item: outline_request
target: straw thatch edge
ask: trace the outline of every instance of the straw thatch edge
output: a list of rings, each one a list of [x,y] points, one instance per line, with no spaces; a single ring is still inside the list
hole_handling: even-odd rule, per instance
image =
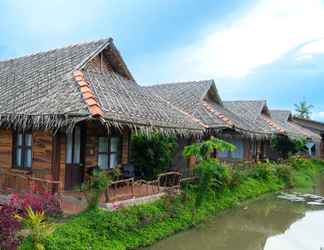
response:
[[[88,117],[74,116],[76,117],[59,114],[40,114],[42,115],[16,114],[0,114],[0,127],[5,128],[9,128],[17,130],[28,130],[32,129],[39,130],[52,130],[56,133],[59,129],[64,128],[69,129],[73,129],[75,125],[81,121],[86,120]]]
[[[23,114],[14,114],[0,114],[0,127],[5,128],[9,128],[17,130],[28,130],[32,129],[39,130],[53,130],[55,134],[61,129],[67,130],[71,130],[79,123],[83,121],[98,121],[106,127],[109,132],[113,128],[118,129],[121,131],[126,128],[130,129],[136,133],[148,134],[155,133],[160,133],[169,136],[173,135],[182,136],[192,136],[199,137],[203,135],[203,130],[174,127],[167,127],[159,126],[148,124],[141,124],[122,121],[100,117],[96,118],[85,114],[84,116],[76,115],[52,114],[33,115]]]
[[[126,128],[131,130],[136,134],[143,134],[148,135],[154,133],[159,133],[168,136],[176,136],[185,137],[192,136],[197,138],[201,138],[205,135],[221,135],[233,133],[247,139],[267,140],[273,138],[274,133],[270,134],[253,131],[244,130],[236,127],[227,127],[221,126],[212,128],[198,129],[175,127],[159,126],[147,123],[135,123],[103,117],[95,118],[86,114],[82,116],[81,115],[47,114],[38,115],[16,114],[0,114],[0,127],[18,130],[27,130],[31,129],[42,130],[53,130],[56,134],[60,129],[71,130],[79,123],[83,121],[99,121],[109,131],[113,128],[122,131]],[[292,135],[286,134],[290,136]]]

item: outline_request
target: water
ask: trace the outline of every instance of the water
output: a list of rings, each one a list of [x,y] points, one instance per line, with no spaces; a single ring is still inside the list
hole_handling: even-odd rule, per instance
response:
[[[294,203],[284,200],[278,199],[274,194],[255,201],[247,203],[239,208],[232,209],[216,217],[209,222],[191,230],[181,233],[159,242],[146,250],[251,250],[320,250],[324,249],[324,208],[306,205],[305,203]],[[324,180],[313,193],[324,195]]]

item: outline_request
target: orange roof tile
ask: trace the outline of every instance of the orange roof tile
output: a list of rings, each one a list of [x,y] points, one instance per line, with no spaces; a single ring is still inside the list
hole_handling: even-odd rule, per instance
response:
[[[87,104],[89,111],[90,112],[92,116],[103,116],[103,112],[99,104],[96,99],[94,94],[90,88],[88,83],[86,81],[83,72],[79,70],[75,70],[73,74],[75,80],[78,84],[80,87],[80,92],[82,93],[82,97],[86,104]]]
[[[80,87],[87,86],[88,86],[88,83],[85,81],[79,81],[78,83]]]
[[[89,99],[85,99],[85,103],[89,106],[97,105],[97,104],[96,100],[92,98],[87,98]]]
[[[84,92],[83,94],[83,98],[86,99],[92,98],[95,99],[95,97],[92,92],[91,92],[87,91],[89,92]]]

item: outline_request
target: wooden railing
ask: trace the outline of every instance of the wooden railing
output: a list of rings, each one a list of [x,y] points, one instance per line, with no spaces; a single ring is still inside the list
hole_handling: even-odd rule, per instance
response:
[[[175,189],[180,188],[181,174],[177,172],[169,172],[158,175],[157,179],[152,181],[138,180],[136,182],[134,178],[125,179],[113,182],[108,186],[106,193],[106,202],[109,202],[122,200],[129,199],[151,195],[160,193],[170,189]]]
[[[158,175],[157,181],[160,189],[160,187],[161,187],[165,189],[173,189],[180,188],[180,184],[181,178],[182,175],[178,172],[172,171],[174,172],[168,172]]]
[[[1,170],[0,171],[0,187],[2,191],[9,192],[15,191],[16,192],[23,192],[30,191],[36,193],[59,193],[61,182],[42,178],[34,177],[31,175]]]
[[[130,179],[126,179],[112,182],[108,187],[106,193],[106,202],[113,200],[120,200],[134,198],[134,178],[128,178]]]

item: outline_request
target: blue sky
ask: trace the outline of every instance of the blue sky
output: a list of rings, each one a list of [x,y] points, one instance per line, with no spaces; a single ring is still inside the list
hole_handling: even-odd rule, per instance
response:
[[[269,106],[273,108],[293,109],[293,104],[304,99],[314,105],[313,118],[324,121],[324,0],[247,0],[227,1],[207,0],[203,1],[187,0],[97,0],[88,1],[66,0],[39,1],[33,0],[0,0],[0,59],[10,58],[82,41],[88,41],[106,37],[112,37],[138,82],[143,85],[157,83],[190,80],[215,79],[221,95],[223,99],[267,99]]]

